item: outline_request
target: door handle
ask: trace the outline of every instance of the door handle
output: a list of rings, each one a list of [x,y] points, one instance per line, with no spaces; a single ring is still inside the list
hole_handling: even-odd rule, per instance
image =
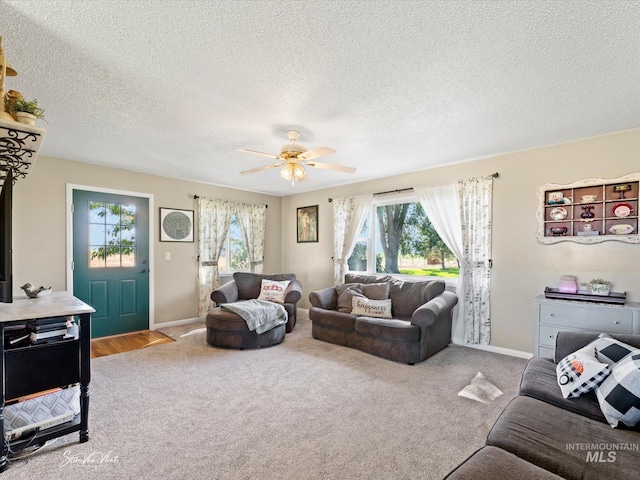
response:
[[[148,273],[148,270],[147,269],[143,269],[138,273]]]

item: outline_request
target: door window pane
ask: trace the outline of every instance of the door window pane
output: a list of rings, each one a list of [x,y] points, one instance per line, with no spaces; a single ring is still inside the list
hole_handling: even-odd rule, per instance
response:
[[[135,216],[135,206],[96,202],[90,202],[89,207],[89,268],[130,267],[136,267]]]

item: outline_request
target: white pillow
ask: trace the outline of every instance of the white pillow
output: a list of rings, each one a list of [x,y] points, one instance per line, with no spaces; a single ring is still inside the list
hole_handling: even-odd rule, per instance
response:
[[[275,281],[263,279],[261,283],[261,290],[258,299],[268,301],[279,303],[284,303],[285,299],[285,293],[290,281]]]
[[[602,333],[592,342],[588,345],[595,347],[596,355],[599,362],[606,363],[611,367],[612,367],[629,354],[637,350],[637,348],[622,342],[605,333]]]
[[[563,358],[558,364],[556,368],[557,380],[564,398],[574,398],[595,389],[610,373],[609,365],[599,362],[595,355],[595,347],[590,344]]]
[[[391,313],[391,299],[383,300],[373,300],[362,297],[352,297],[352,309],[351,313],[354,315],[382,318],[392,318]]]
[[[602,411],[609,424],[613,427],[617,427],[620,422],[631,428],[640,423],[640,350],[636,350],[625,357],[614,366],[610,375],[596,388],[596,395]]]

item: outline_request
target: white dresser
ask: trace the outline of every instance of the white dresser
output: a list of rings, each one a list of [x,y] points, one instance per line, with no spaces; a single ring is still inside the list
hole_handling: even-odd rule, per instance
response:
[[[640,304],[635,302],[628,302],[624,305],[616,305],[565,300],[547,299],[543,294],[536,298],[536,316],[534,328],[534,356],[549,358],[554,358],[556,334],[560,331],[590,331],[596,333],[603,333],[640,334]]]

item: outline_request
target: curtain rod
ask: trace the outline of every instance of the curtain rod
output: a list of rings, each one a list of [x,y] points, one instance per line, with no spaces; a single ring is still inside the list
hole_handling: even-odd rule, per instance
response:
[[[194,194],[193,199],[198,199],[201,197],[197,195],[195,195]],[[265,208],[268,208],[268,204],[265,204]]]
[[[407,188],[392,190],[374,193],[373,192],[374,197],[376,195],[382,195],[392,193],[400,193],[413,190],[413,187],[408,187],[410,188]],[[499,178],[499,174],[500,173],[496,172],[488,176],[491,178]],[[328,201],[330,204],[333,200],[333,198],[328,198]]]

